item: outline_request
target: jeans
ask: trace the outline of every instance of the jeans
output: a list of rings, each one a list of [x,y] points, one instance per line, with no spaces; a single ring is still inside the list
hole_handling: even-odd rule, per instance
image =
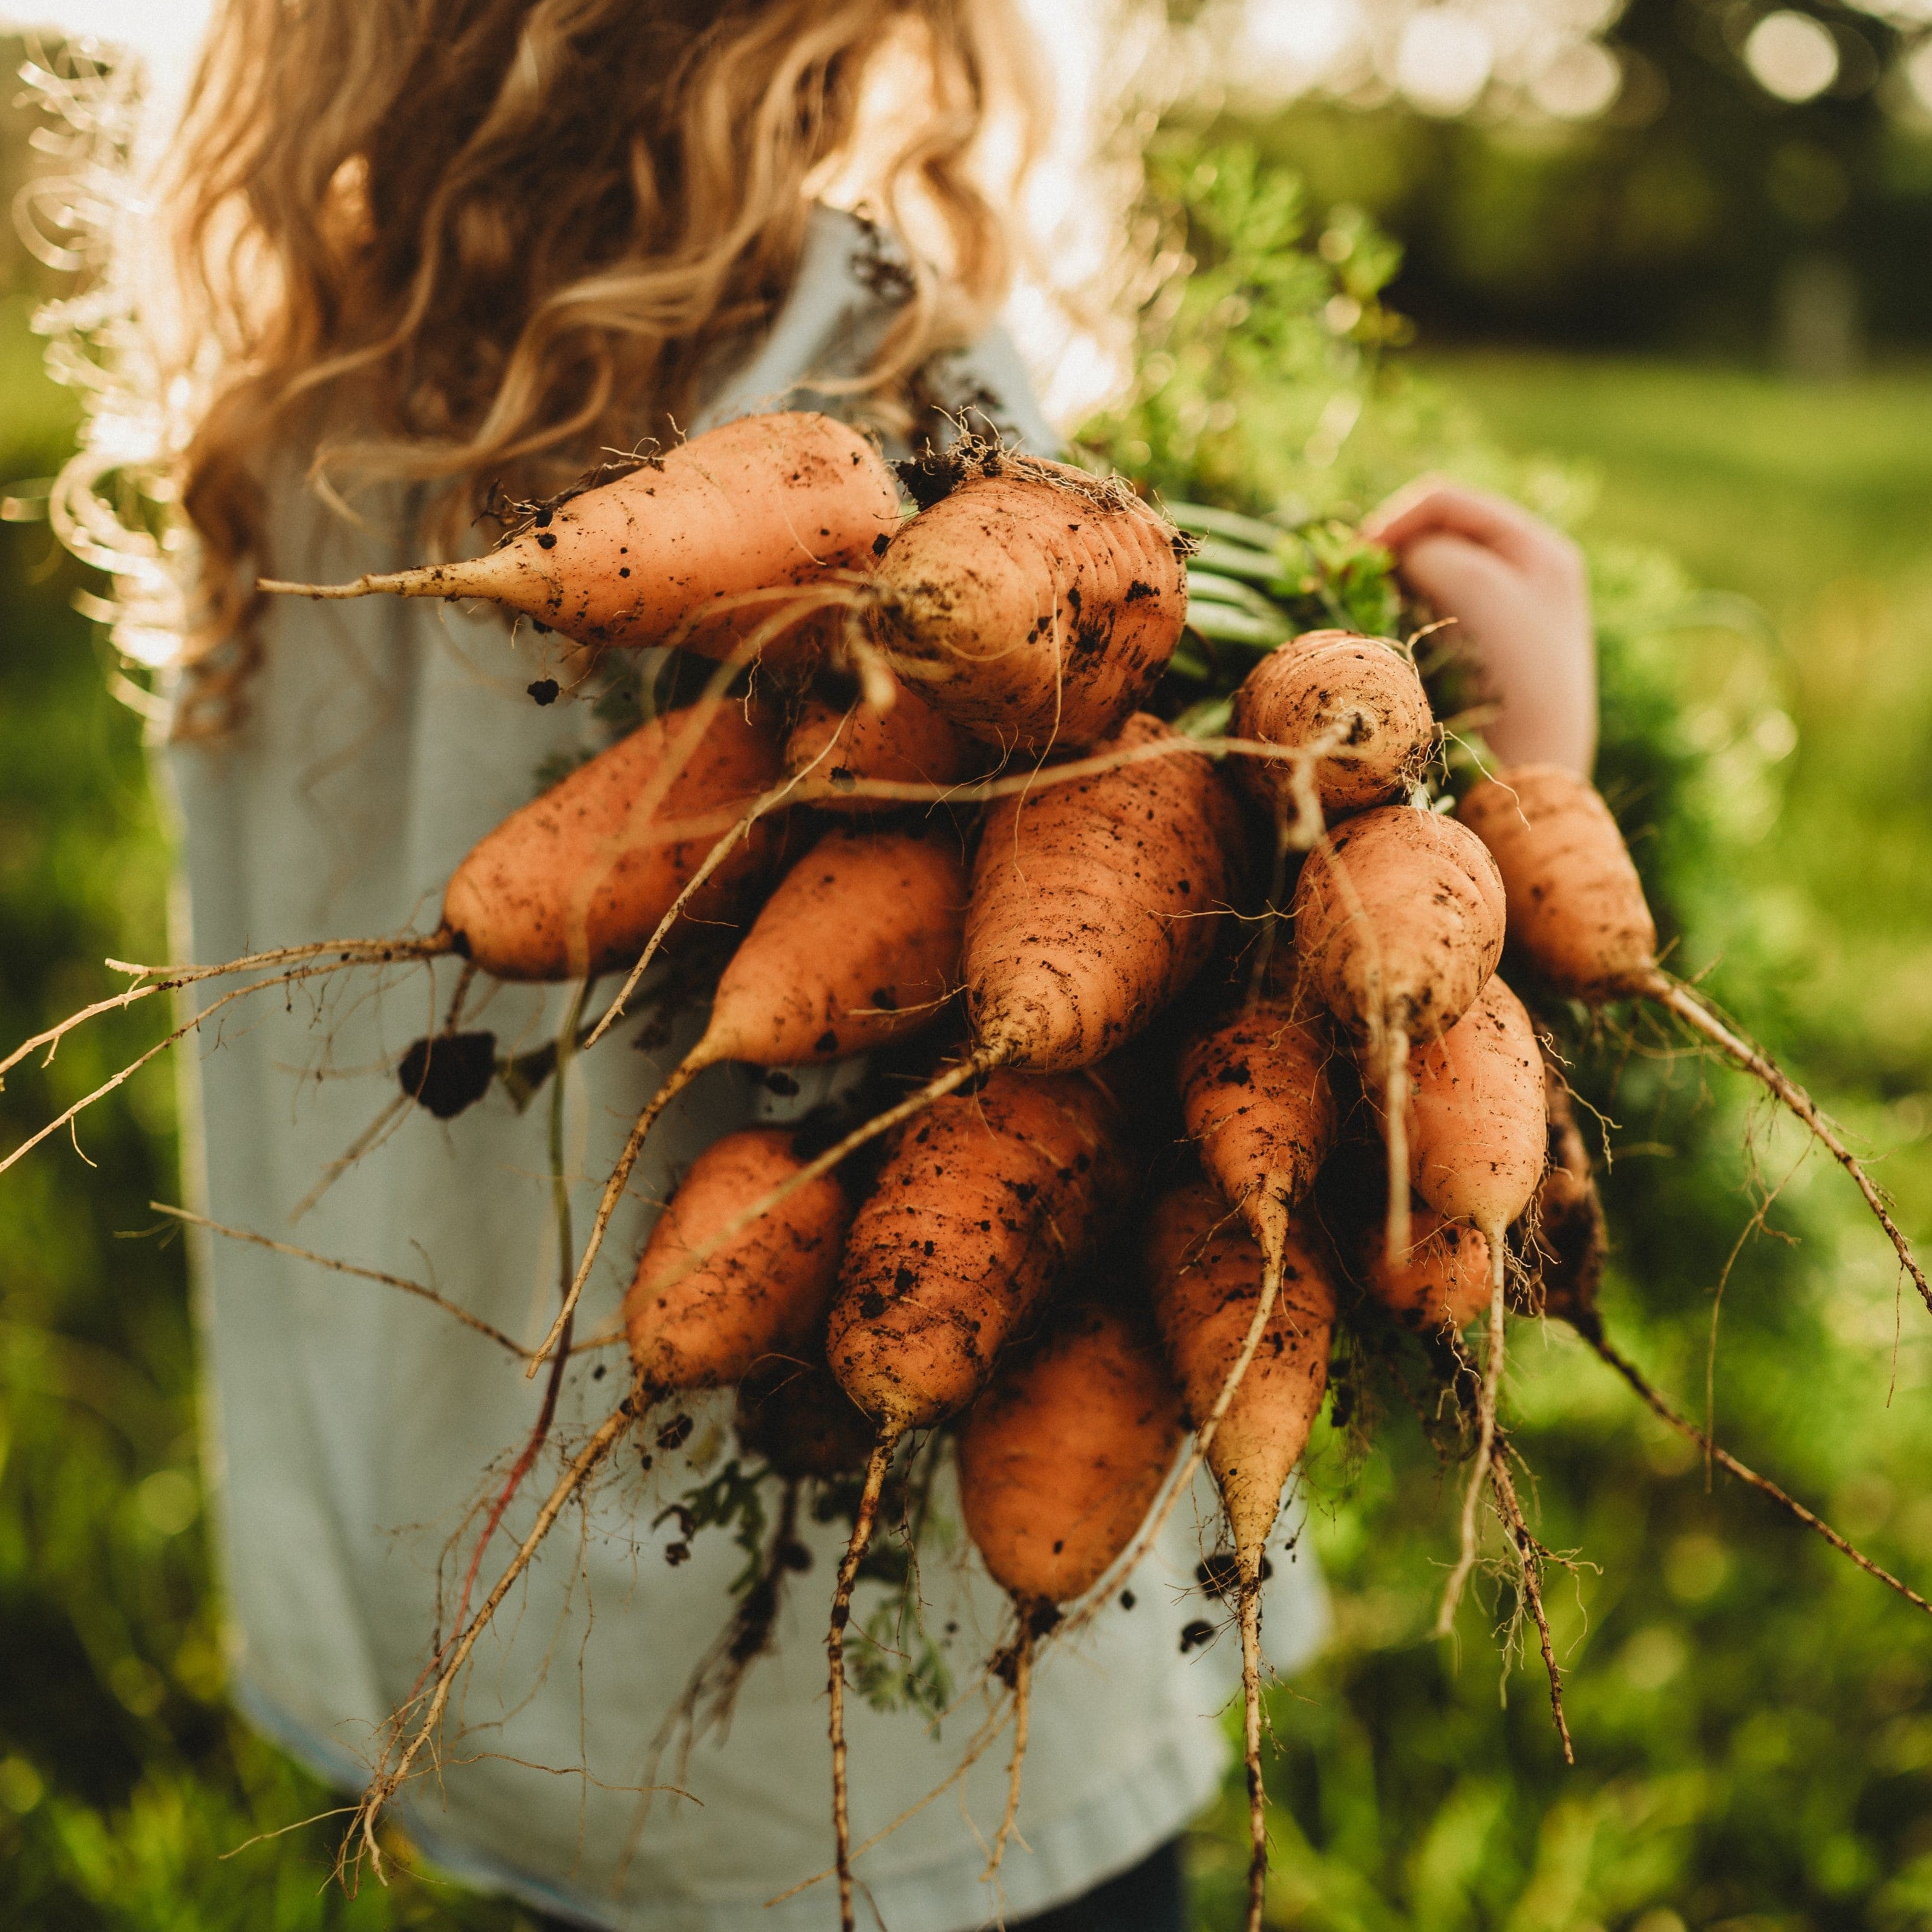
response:
[[[1179,1839],[1158,1849],[1140,1864],[1118,1874],[1083,1895],[1036,1916],[1009,1922],[1006,1932],[1185,1932],[1186,1923],[1185,1887]],[[541,1917],[537,1922],[550,1932],[579,1932],[570,1921]]]
[[[1036,1916],[1010,1923],[1007,1932],[1186,1932],[1186,1894],[1179,1839],[1162,1846],[1140,1864],[1118,1875],[1083,1895]]]

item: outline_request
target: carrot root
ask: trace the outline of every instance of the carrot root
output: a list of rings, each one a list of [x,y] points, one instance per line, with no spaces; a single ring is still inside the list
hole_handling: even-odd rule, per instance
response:
[[[1481,1230],[1490,1246],[1492,1274],[1486,1354],[1478,1399],[1478,1438],[1474,1469],[1465,1494],[1461,1514],[1460,1555],[1445,1587],[1433,1634],[1439,1636],[1453,1635],[1455,1614],[1478,1557],[1479,1537],[1478,1513],[1482,1492],[1490,1478],[1498,1401],[1504,1348],[1505,1231],[1499,1226]]]
[[[258,578],[255,588],[259,593],[299,596],[317,600],[342,601],[382,592],[406,596],[436,596],[454,598],[472,594],[464,584],[460,564],[445,566],[428,566],[400,572],[365,574],[346,583],[324,585]]]
[[[20,1142],[0,1159],[0,1173],[4,1173],[35,1148],[74,1121],[90,1106],[120,1088],[160,1053],[202,1027],[228,1006],[254,993],[278,986],[287,986],[333,973],[345,964],[373,963],[435,956],[430,952],[388,949],[365,961],[344,959],[323,964],[298,965],[224,994],[60,1114],[56,1118]],[[154,991],[189,982],[189,979],[235,970],[232,966],[197,970],[158,983]],[[332,947],[296,949],[309,952],[335,950]],[[438,950],[449,950],[446,943]],[[9,1065],[21,1056],[17,1052]]]
[[[640,1390],[634,1390],[606,1419],[575,1455],[542,1507],[535,1522],[471,1623],[457,1638],[440,1670],[426,1710],[392,1769],[379,1771],[356,1808],[338,1859],[344,1868],[366,1856],[379,1879],[382,1872],[382,1856],[376,1832],[380,1815],[439,1728],[456,1682],[503,1599],[530,1564],[557,1518],[610,1452],[638,1411]]]
[[[1243,1552],[1240,1568],[1240,1612],[1244,1712],[1244,1733],[1251,1851],[1248,1876],[1247,1932],[1263,1932],[1265,1891],[1268,1862],[1264,1786],[1262,1772],[1261,1658],[1259,1644],[1261,1580],[1258,1551]]]
[[[176,1220],[321,1267],[326,1270],[394,1288],[426,1300],[520,1359],[527,1359],[527,1352],[509,1335],[423,1283],[381,1271],[363,1268],[248,1231],[224,1224],[190,1210],[156,1201],[148,1202],[149,1209]]]
[[[830,1732],[832,1762],[833,1815],[842,1932],[856,1932],[853,1901],[847,1753],[844,1706],[844,1640],[857,1570],[870,1541],[884,1480],[899,1433],[896,1431],[882,1432],[872,1450],[855,1517],[854,1529],[837,1577],[827,1637]]]
[[[628,1179],[649,1133],[665,1109],[710,1062],[686,1058],[671,1074],[638,1115],[605,1186],[585,1249],[553,1326],[532,1356],[526,1376],[533,1378],[543,1363],[558,1348],[602,1246],[609,1223],[626,1189]]]
[[[1020,1631],[1012,1656],[1015,1723],[1013,1746],[1010,1762],[1007,1792],[1003,1816],[980,1882],[992,1880],[1000,1867],[1008,1840],[1016,1835],[1017,1814],[1022,1792],[1023,1768],[1028,1741],[1031,1669],[1034,1642],[1030,1621],[1032,1605],[1018,1604]]]
[[[1740,1480],[1759,1491],[1868,1574],[1923,1611],[1932,1615],[1932,1602],[1866,1556],[1833,1527],[1771,1480],[1742,1462],[1681,1414],[1610,1342],[1598,1326],[1581,1330],[1592,1348],[1666,1425],[1696,1445],[1708,1458]]]
[[[1497,1510],[1518,1555],[1520,1600],[1535,1624],[1550,1688],[1552,1716],[1566,1765],[1574,1767],[1576,1756],[1562,1700],[1562,1678],[1542,1598],[1541,1580],[1544,1550],[1529,1529],[1523,1514],[1501,1442],[1493,1443],[1490,1474]]]
[[[1411,1184],[1407,1117],[1409,1097],[1408,1038],[1406,1032],[1396,1028],[1388,1031],[1384,1089],[1388,1186],[1385,1245],[1393,1262],[1406,1259],[1412,1243],[1410,1198]]]
[[[1852,1179],[1889,1239],[1897,1256],[1929,1310],[1932,1310],[1932,1286],[1892,1216],[1888,1203],[1858,1160],[1810,1097],[1765,1054],[1732,1030],[1690,988],[1659,970],[1635,991],[1666,1007],[1682,1022],[1760,1082],[1817,1138]]]
[[[861,1856],[886,1839],[940,1796],[960,1783],[1005,1728],[1006,1712],[1003,1700],[982,1724],[952,1768],[942,1780],[854,1849],[853,1856]],[[836,1875],[836,1865],[826,1867],[765,1901],[767,1910],[781,1904]]]

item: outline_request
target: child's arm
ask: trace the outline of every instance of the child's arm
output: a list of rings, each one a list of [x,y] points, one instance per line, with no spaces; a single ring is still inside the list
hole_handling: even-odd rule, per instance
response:
[[[1395,494],[1364,520],[1363,533],[1394,551],[1403,578],[1445,618],[1453,618],[1498,715],[1484,729],[1488,743],[1504,763],[1557,763],[1587,777],[1594,758],[1597,724],[1594,636],[1585,566],[1578,548],[1561,532],[1509,500],[1435,477],[1424,477]]]

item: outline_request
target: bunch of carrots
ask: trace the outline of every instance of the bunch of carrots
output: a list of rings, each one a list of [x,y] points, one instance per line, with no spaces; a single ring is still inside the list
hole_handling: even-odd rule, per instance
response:
[[[844,1718],[849,1610],[862,1559],[916,1452],[951,1442],[966,1530],[1012,1606],[1012,1635],[990,1666],[1010,1690],[1014,1738],[1003,1853],[1019,1794],[1034,1659],[1105,1611],[1204,1461],[1224,1502],[1226,1544],[1203,1572],[1239,1622],[1251,1822],[1250,1926],[1260,1926],[1266,1866],[1258,1633],[1268,1541],[1323,1402],[1337,1338],[1421,1337],[1472,1455],[1443,1627],[1478,1559],[1486,1499],[1540,1636],[1560,1731],[1560,1682],[1538,1589],[1544,1552],[1519,1505],[1498,1403],[1510,1313],[1564,1316],[1660,1406],[1604,1337],[1594,1306],[1603,1220],[1554,1042],[1498,968],[1540,1007],[1650,1000],[1796,1112],[1861,1188],[1930,1306],[1932,1291],[1856,1158],[1802,1090],[1658,962],[1656,928],[1614,818],[1586,781],[1548,766],[1491,770],[1454,796],[1439,722],[1412,647],[1335,629],[1288,636],[1264,598],[1270,528],[1202,512],[1190,535],[1120,483],[970,438],[894,470],[866,438],[824,416],[789,412],[734,422],[523,515],[487,555],[292,594],[487,599],[572,641],[578,676],[608,652],[669,645],[710,663],[696,699],[649,720],[490,832],[448,879],[436,931],[286,949],[219,965],[160,970],[18,1049],[4,1069],[100,1010],[219,974],[252,976],[208,1006],[344,968],[458,956],[466,962],[446,1024],[402,1057],[401,1098],[447,1117],[604,1039],[682,924],[724,922],[740,937],[710,985],[708,1025],[633,1126],[531,1376],[547,1375],[538,1424],[490,1509],[455,1622],[362,1808],[360,1844],[431,1742],[476,1641],[563,1510],[627,1434],[686,1392],[735,1386],[742,1443],[784,1486],[778,1538],[688,1702],[728,1696],[766,1642],[801,1484],[844,1484],[856,1498],[826,1634],[838,1890],[854,1924]],[[570,1455],[510,1561],[472,1607],[482,1551],[545,1444],[580,1300],[662,1108],[706,1067],[734,1060],[772,1072],[860,1055],[888,1101],[829,1133],[760,1126],[725,1135],[689,1166],[636,1258],[622,1312],[633,1374],[623,1400]],[[544,1067],[506,1061],[460,1016],[474,975],[572,986],[566,1029]],[[1170,659],[1208,647],[1240,658],[1227,700],[1168,722]],[[583,1020],[592,985],[623,974],[601,1017]]]

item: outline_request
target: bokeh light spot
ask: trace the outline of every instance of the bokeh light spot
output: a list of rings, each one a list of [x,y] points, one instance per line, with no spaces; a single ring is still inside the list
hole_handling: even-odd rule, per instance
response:
[[[1806,102],[1826,91],[1837,77],[1839,64],[1838,44],[1828,28],[1808,14],[1785,9],[1767,15],[1753,28],[1743,50],[1746,64],[1760,85],[1775,98],[1791,103]]]

